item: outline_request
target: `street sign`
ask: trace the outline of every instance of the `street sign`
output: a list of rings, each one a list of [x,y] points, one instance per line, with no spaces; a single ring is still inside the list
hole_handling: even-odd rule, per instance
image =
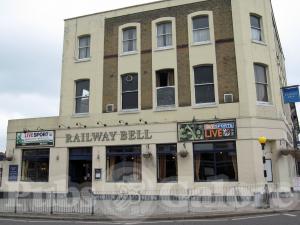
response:
[[[300,102],[299,86],[297,85],[298,86],[283,87],[282,89],[284,102],[285,104],[292,103]]]

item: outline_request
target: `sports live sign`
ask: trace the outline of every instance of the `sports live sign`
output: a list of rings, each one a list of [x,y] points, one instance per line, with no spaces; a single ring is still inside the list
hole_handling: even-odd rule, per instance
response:
[[[199,122],[178,123],[178,142],[195,141],[215,140],[230,139],[236,139],[236,121],[232,120],[227,120],[225,121],[202,122]]]
[[[54,131],[35,131],[33,132],[20,132],[16,134],[16,147],[20,147],[39,146],[54,146],[54,140],[55,134],[54,136]]]

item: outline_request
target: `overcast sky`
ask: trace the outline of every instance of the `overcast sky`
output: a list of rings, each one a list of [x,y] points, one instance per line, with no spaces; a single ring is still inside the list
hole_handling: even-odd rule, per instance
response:
[[[110,0],[106,1],[100,0],[0,0],[0,28],[1,32],[0,41],[0,100],[1,104],[0,109],[0,150],[5,150],[5,144],[7,124],[8,119],[26,118],[46,116],[57,116],[59,108],[59,101],[61,66],[61,61],[63,41],[63,33],[64,19],[91,13],[123,7],[152,1],[150,0]],[[300,76],[298,72],[300,68],[299,54],[300,50],[300,34],[299,29],[300,13],[300,1],[294,0],[273,0],[274,9],[279,31],[285,54],[288,79],[289,84],[300,84]]]

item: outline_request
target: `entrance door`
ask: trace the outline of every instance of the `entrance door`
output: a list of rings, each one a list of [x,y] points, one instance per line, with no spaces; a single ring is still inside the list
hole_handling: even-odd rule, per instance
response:
[[[69,188],[77,188],[78,190],[87,189],[91,189],[92,183],[92,148],[73,148],[69,150]]]

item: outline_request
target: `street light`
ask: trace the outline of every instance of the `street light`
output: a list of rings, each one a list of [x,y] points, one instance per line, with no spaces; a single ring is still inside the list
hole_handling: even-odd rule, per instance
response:
[[[258,138],[258,140],[261,145],[261,147],[263,152],[263,156],[264,172],[265,183],[264,192],[264,196],[263,200],[264,198],[264,203],[266,208],[270,208],[269,190],[268,186],[267,175],[266,167],[265,163],[266,164],[265,147],[265,146],[267,142],[267,138],[263,136],[262,136]]]

